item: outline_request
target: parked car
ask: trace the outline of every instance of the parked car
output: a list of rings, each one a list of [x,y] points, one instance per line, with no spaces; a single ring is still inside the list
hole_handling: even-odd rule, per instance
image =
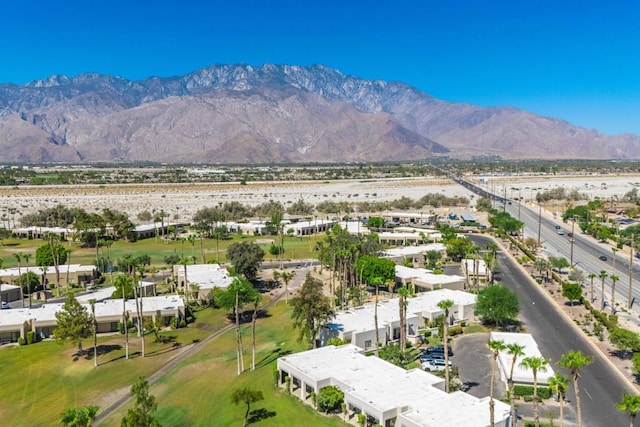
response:
[[[557,229],[556,231],[558,235],[564,235],[564,231],[561,229]]]
[[[428,372],[435,371],[440,371],[444,370],[446,365],[444,360],[437,359],[422,363],[422,369]],[[449,360],[448,365],[450,366],[453,364]]]
[[[10,307],[8,303],[4,301],[2,301],[1,304],[1,309],[9,309]]]
[[[423,351],[424,354],[439,353],[443,354],[444,352],[444,345],[435,345],[437,346],[432,346]],[[447,351],[449,356],[453,356],[453,351],[451,346],[448,346],[448,351]]]
[[[420,359],[421,362],[429,362],[435,360],[444,360],[444,353],[432,353],[430,354],[426,354],[421,356]]]
[[[606,262],[608,260],[607,256],[603,255],[601,255],[600,254],[599,259]]]

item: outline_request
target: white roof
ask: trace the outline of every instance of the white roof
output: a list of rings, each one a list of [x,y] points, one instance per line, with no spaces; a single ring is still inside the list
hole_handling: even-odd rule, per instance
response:
[[[487,274],[487,265],[483,259],[478,258],[477,260],[473,259],[462,259],[461,263],[463,264],[462,268],[467,270],[469,274],[473,274],[477,273],[477,275],[483,276]],[[475,267],[474,264],[478,261]]]
[[[446,289],[440,289],[433,291],[420,293],[414,298],[408,298],[407,317],[424,316],[433,313],[438,314],[444,311],[436,306],[440,301],[447,300],[453,301],[454,305],[466,305],[475,304],[477,296],[466,292]],[[374,319],[374,304],[367,304],[361,307],[344,311],[337,312],[335,318],[326,325],[330,330],[338,328],[346,332],[350,331],[361,332],[375,330]],[[399,322],[399,298],[394,298],[384,301],[378,301],[378,326],[383,327],[390,324]]]
[[[44,304],[37,308],[25,308],[0,310],[0,327],[4,327],[16,325],[21,325],[26,321],[31,319],[36,322],[51,323],[56,321],[55,313],[61,310],[64,303],[58,302],[59,303]],[[158,311],[182,309],[185,306],[181,296],[174,295],[166,295],[168,296],[146,297],[142,298],[143,312],[151,314]],[[123,309],[123,303],[122,299],[111,299],[99,302],[95,304],[96,310],[96,317],[99,321],[101,317],[110,317],[122,315]],[[135,300],[126,300],[126,310],[132,313],[136,311]],[[89,312],[91,312],[90,304],[83,303]]]
[[[7,284],[2,283],[1,285],[0,283],[0,291],[8,291],[16,289],[19,289],[19,286]]]
[[[39,275],[45,274],[43,267],[37,266],[21,266],[20,268],[16,267],[5,269],[0,269],[0,277],[8,276],[13,277],[19,277],[21,272],[23,275],[27,270]],[[62,264],[58,266],[61,275],[68,273],[75,273],[84,272],[89,273],[95,270],[95,266],[91,265],[69,264],[71,265]],[[55,272],[55,268],[51,266],[46,269],[48,274]]]
[[[523,346],[524,356],[518,357],[514,367],[513,380],[517,383],[533,383],[533,374],[532,370],[519,366],[523,359],[529,357],[543,357],[534,338],[531,334],[523,333],[491,332],[490,339],[496,341],[503,341],[505,345],[515,343]],[[505,376],[508,377],[510,372],[513,356],[509,354],[505,351],[501,351],[498,356],[500,364],[505,371]],[[538,372],[537,377],[538,383],[544,385],[548,384],[548,378],[554,375],[554,372],[550,362],[545,372]]]
[[[345,229],[348,233],[353,234],[370,234],[370,230],[363,224],[359,221],[355,220],[356,221],[343,221],[339,222],[339,226],[343,229]]]
[[[288,222],[285,228],[285,231],[290,228],[295,230],[313,228],[317,226],[321,226],[327,224],[332,224],[336,221],[332,221],[321,219],[316,219],[312,220],[302,220],[294,223]]]
[[[441,390],[443,379],[419,369],[406,370],[374,356],[364,356],[358,347],[349,344],[340,347],[328,346],[283,357],[278,360],[279,367],[289,366],[319,383],[324,380],[333,379],[332,384],[339,384],[347,399],[373,407],[381,412],[397,409],[397,413],[406,412],[407,419],[416,420],[419,425],[427,427],[434,426],[478,426],[478,419],[489,419],[489,399],[479,399],[461,392],[457,392],[449,394]],[[496,401],[496,421],[502,421],[508,414],[509,406],[502,402]]]
[[[441,243],[429,243],[431,244],[412,246],[406,246],[395,248],[388,249],[383,252],[383,256],[389,257],[412,256],[421,255],[433,250],[441,252],[446,250],[446,246]],[[393,236],[393,233],[388,233],[390,237]]]
[[[466,278],[462,276],[456,275],[435,274],[430,270],[419,268],[414,268],[396,265],[396,277],[408,280],[413,280],[432,285],[441,285],[454,283],[458,283]]]
[[[194,265],[187,265],[187,279],[190,284],[196,285],[201,289],[226,288],[232,283],[234,279],[225,268],[222,267],[218,264],[198,264]],[[179,280],[184,277],[184,266],[181,265],[177,265],[173,267],[177,274]]]

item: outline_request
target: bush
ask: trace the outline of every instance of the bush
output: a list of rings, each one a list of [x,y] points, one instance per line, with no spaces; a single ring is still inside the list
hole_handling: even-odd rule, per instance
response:
[[[448,334],[450,338],[451,337],[458,335],[463,334],[463,330],[462,326],[458,325],[454,327],[453,327],[448,330]]]
[[[323,412],[336,411],[340,406],[344,399],[344,393],[335,386],[328,386],[321,389],[316,398],[318,410]]]
[[[533,396],[533,386],[515,385],[514,388],[514,395],[517,397],[525,397],[525,401],[531,401],[531,397]],[[538,399],[547,399],[551,397],[552,393],[550,387],[538,387],[537,389]],[[529,397],[529,400],[526,400],[526,397]]]
[[[23,337],[19,337],[18,340],[18,344],[21,346],[26,345],[26,341]]]
[[[34,341],[35,333],[32,331],[28,331],[26,335],[26,341],[29,345],[33,343]]]

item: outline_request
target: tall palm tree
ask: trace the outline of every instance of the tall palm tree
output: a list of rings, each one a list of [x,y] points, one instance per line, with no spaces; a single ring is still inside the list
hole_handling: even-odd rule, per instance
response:
[[[405,285],[397,289],[397,293],[399,296],[399,303],[400,325],[400,348],[403,353],[406,349],[406,307],[408,303],[407,298],[411,296],[411,292],[409,288]]]
[[[189,259],[184,257],[180,259],[179,264],[183,266],[184,276],[184,289],[185,301],[185,305],[188,305],[189,301],[189,293],[187,275],[187,266],[189,263]]]
[[[92,323],[94,347],[93,349],[94,359],[94,367],[98,367],[97,358],[97,322],[95,314],[95,305],[96,301],[95,299],[91,299],[90,298],[89,303],[91,307],[92,317],[91,319]]]
[[[564,407],[564,400],[566,391],[568,387],[568,379],[560,373],[556,372],[553,376],[548,378],[549,386],[558,396],[560,408],[560,427],[563,427],[564,417],[563,411]]]
[[[561,358],[558,364],[563,367],[570,370],[573,382],[574,391],[576,398],[576,404],[578,416],[578,427],[582,427],[582,418],[578,382],[580,370],[593,362],[593,356],[583,355],[581,351],[570,350],[569,352],[561,356]]]
[[[29,274],[29,259],[31,258],[31,254],[29,253],[25,253],[22,255],[25,261],[27,270],[27,277]],[[33,307],[32,306],[31,289],[31,284],[29,283],[27,288],[28,292],[29,300],[29,308]]]
[[[591,273],[587,275],[590,280],[590,303],[592,303],[593,305],[594,299],[594,279],[598,276],[594,273]]]
[[[295,271],[288,272],[285,270],[280,273],[279,276],[283,281],[285,284],[285,301],[287,305],[288,303],[288,283],[292,280],[295,275]]]
[[[444,310],[443,327],[443,343],[444,347],[445,369],[445,392],[449,393],[449,372],[448,349],[448,337],[449,315],[449,310],[454,304],[452,300],[443,300],[437,303],[437,307]]]
[[[609,276],[612,282],[611,293],[611,308],[612,312],[615,312],[615,287],[616,283],[619,279],[619,276],[613,274]]]
[[[637,414],[640,409],[640,396],[627,393],[624,393],[622,401],[616,404],[617,409],[624,412],[628,412],[630,416],[630,427],[633,427],[635,418]]]
[[[122,320],[125,337],[125,358],[129,360],[129,339],[128,314],[126,310],[126,287],[129,281],[130,281],[130,277],[123,274],[119,274],[115,279],[114,284],[116,287],[120,287],[122,294],[123,305]]]
[[[546,372],[549,361],[539,356],[533,356],[524,358],[521,362],[519,366],[532,370],[533,374],[533,399],[534,419],[535,427],[539,427],[539,409],[537,391],[537,376],[538,372]]]
[[[511,343],[506,345],[507,349],[507,353],[512,356],[512,360],[508,382],[509,397],[511,409],[511,419],[515,424],[516,420],[516,412],[515,401],[514,388],[513,373],[518,357],[524,356],[524,346],[516,343]]]
[[[258,308],[261,301],[261,295],[256,291],[252,298],[252,301],[254,308],[252,316],[252,359],[251,370],[255,370],[256,364],[255,359],[256,361],[256,325]]]
[[[21,277],[21,262],[23,258],[22,252],[21,254],[17,252],[13,254],[16,259],[18,263],[18,273],[19,273],[18,277]],[[23,309],[25,307],[24,298],[24,292],[22,284],[21,284],[20,289],[22,304]],[[0,263],[0,269],[1,267],[1,261]]]
[[[378,301],[379,287],[382,283],[382,277],[376,276],[371,279],[371,283],[375,286],[374,311],[374,318],[375,338],[376,342],[375,343],[375,352],[376,356],[379,356],[379,345],[380,343],[378,325]]]
[[[608,274],[605,270],[601,270],[599,276],[601,280],[601,311],[603,311],[605,306],[605,293],[604,295],[605,289],[605,280],[608,276]]]
[[[495,412],[494,391],[495,373],[497,366],[497,360],[500,351],[506,350],[506,346],[502,340],[489,340],[488,343],[489,348],[492,350],[493,357],[491,374],[490,393],[490,427],[494,427],[495,423]]]

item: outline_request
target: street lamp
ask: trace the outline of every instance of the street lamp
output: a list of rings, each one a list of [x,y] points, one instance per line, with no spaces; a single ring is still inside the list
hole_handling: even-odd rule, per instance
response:
[[[575,222],[576,218],[574,215],[572,218],[572,225],[570,243],[571,243],[570,254],[570,264],[573,265],[574,244],[575,240],[574,236]]]

